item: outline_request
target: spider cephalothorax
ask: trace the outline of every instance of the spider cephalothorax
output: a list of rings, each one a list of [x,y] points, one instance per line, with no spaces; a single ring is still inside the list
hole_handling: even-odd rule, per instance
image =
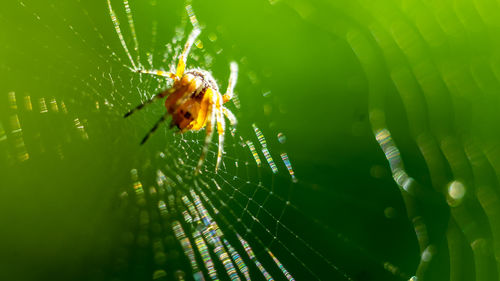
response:
[[[199,86],[197,89],[196,93],[198,94],[210,88],[218,92],[219,91],[218,86],[215,80],[209,71],[204,70],[202,69],[197,68],[190,70],[186,71],[184,76],[189,75],[195,78]]]
[[[185,70],[187,56],[195,40],[201,31],[195,28],[189,36],[185,46],[179,58],[175,73],[158,70],[151,70],[137,69],[136,72],[157,75],[174,79],[173,86],[158,94],[125,114],[125,118],[129,116],[133,113],[156,100],[166,97],[165,104],[167,111],[156,123],[142,141],[141,144],[145,143],[150,136],[155,132],[160,124],[165,121],[168,115],[172,116],[171,127],[177,127],[181,133],[189,131],[197,131],[203,128],[207,130],[204,144],[201,155],[196,168],[196,173],[200,172],[200,170],[207,152],[213,132],[215,124],[217,124],[217,131],[219,136],[217,162],[214,170],[217,171],[222,158],[225,128],[225,115],[233,126],[236,124],[236,119],[233,113],[223,105],[232,98],[237,76],[238,68],[236,62],[231,62],[230,66],[231,72],[226,93],[222,95],[219,91],[219,87],[209,71],[201,69],[195,69]]]

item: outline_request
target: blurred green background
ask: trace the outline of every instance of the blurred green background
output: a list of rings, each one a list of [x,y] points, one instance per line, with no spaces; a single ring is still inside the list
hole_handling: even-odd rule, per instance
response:
[[[500,63],[498,52],[500,33],[500,4],[495,0],[373,1],[282,0],[278,1],[193,1],[193,8],[203,28],[201,42],[187,63],[211,70],[223,90],[226,86],[230,61],[235,60],[241,66],[236,90],[241,106],[229,105],[238,118],[238,134],[257,143],[251,124],[256,123],[265,134],[277,163],[281,152],[287,151],[299,181],[290,188],[289,178],[282,164],[279,176],[272,176],[268,168],[249,176],[250,182],[261,182],[281,192],[299,211],[287,211],[281,222],[295,231],[301,241],[285,233],[278,237],[296,256],[281,248],[273,250],[297,280],[405,280],[416,274],[423,280],[497,280],[500,267],[500,206],[498,201],[500,166],[499,117]],[[138,245],[123,242],[136,209],[119,202],[120,193],[131,188],[130,170],[137,167],[153,184],[157,150],[166,150],[168,156],[184,158],[182,144],[164,125],[146,145],[139,147],[139,141],[163,111],[160,103],[126,121],[122,114],[163,87],[157,80],[139,76],[126,68],[131,64],[115,33],[106,1],[8,1],[4,2],[0,13],[0,222],[0,280],[152,280],[151,253],[137,250]],[[143,66],[151,53],[154,67],[169,69],[173,54],[166,46],[181,47],[191,27],[186,17],[184,1],[130,1]],[[391,132],[408,172],[424,196],[407,193],[394,182],[388,162],[374,135],[384,128]],[[137,58],[122,1],[111,1],[120,21],[131,55]],[[465,185],[465,197],[456,204],[446,192],[454,179]],[[279,215],[285,207],[262,200],[258,203]],[[188,162],[196,162],[199,147],[189,148]],[[253,162],[250,154],[232,154],[227,156]],[[222,176],[230,187],[237,188],[228,171]],[[275,135],[285,133],[286,143],[280,144]],[[181,270],[190,270],[188,266],[172,258]],[[117,265],[117,259],[126,259],[125,265]],[[274,230],[274,221],[265,226]],[[186,139],[202,138],[202,133]]]

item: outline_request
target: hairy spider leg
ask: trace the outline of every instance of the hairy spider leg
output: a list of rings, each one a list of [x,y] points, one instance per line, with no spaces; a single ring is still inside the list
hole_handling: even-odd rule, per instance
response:
[[[152,128],[146,135],[141,142],[141,145],[145,143],[155,132],[159,127],[166,119],[166,118],[171,114],[167,111],[155,124]],[[189,84],[179,88],[172,88],[164,92],[169,92],[164,96],[168,95],[172,95],[178,93],[182,95],[184,95],[189,92],[190,88]],[[156,100],[154,97],[152,100]],[[161,94],[157,95],[158,96]],[[149,104],[151,103],[150,101]]]
[[[191,32],[185,45],[183,51],[180,55],[179,57],[179,61],[176,70],[176,74],[179,78],[183,76],[186,65],[187,58],[191,48],[197,38],[201,32],[201,30],[197,28],[194,28]]]
[[[222,109],[224,114],[228,119],[230,122],[231,126],[233,126],[233,127],[237,124],[237,120],[235,116],[228,108],[224,107]]]
[[[140,144],[143,145],[154,133],[159,127],[159,125],[165,121],[169,115],[168,112],[161,116],[161,117],[155,124],[152,128],[145,136],[142,140]]]
[[[177,78],[177,77],[174,73],[168,72],[161,70],[151,70],[141,69],[137,69],[136,72],[139,73],[149,74],[163,77],[170,78],[176,80]]]
[[[150,99],[139,105],[128,112],[124,115],[124,119],[125,118],[142,109],[146,106],[153,103],[153,102],[163,98],[173,93],[177,89],[173,88],[170,88],[154,96]]]
[[[228,109],[223,106],[223,104],[230,100],[234,94],[234,88],[236,84],[237,80],[238,72],[238,66],[236,62],[230,62],[230,75],[226,92],[224,95],[217,93],[217,98],[215,112],[216,110],[216,115],[218,138],[218,151],[216,163],[215,172],[217,172],[222,158],[224,144],[225,128],[225,120],[223,115],[227,116],[232,126],[236,125],[236,119],[233,113]]]
[[[223,103],[225,103],[232,99],[234,95],[234,88],[236,84],[238,75],[238,64],[234,61],[230,63],[230,75],[226,92],[222,97],[223,97]],[[230,122],[231,125],[234,126],[237,124],[237,120],[234,114],[227,108],[223,106],[222,107],[223,114],[227,117]]]
[[[201,30],[195,27],[190,34],[182,52],[179,57],[179,61],[176,70],[176,74],[159,70],[155,70],[135,69],[139,73],[144,73],[149,74],[156,75],[169,78],[176,80],[180,79],[183,75],[186,67],[186,63],[188,55],[192,46],[197,38],[201,32]]]
[[[195,174],[199,174],[204,161],[206,155],[208,151],[210,142],[212,137],[215,123],[215,122],[212,121],[216,118],[215,113],[214,106],[216,102],[214,99],[216,98],[212,89],[208,88],[205,94],[205,95],[209,95],[207,96],[209,104],[206,123],[206,135],[202,151],[195,172]]]
[[[222,107],[223,109],[222,100],[222,95],[219,93],[217,93],[217,102],[215,110],[216,112],[217,127],[218,137],[218,151],[216,163],[215,172],[217,172],[222,158],[224,144],[225,124],[225,120],[222,113]]]
[[[234,88],[236,84],[238,75],[238,64],[234,61],[230,63],[230,74],[227,91],[226,92],[223,96],[223,103],[230,101],[234,94]]]

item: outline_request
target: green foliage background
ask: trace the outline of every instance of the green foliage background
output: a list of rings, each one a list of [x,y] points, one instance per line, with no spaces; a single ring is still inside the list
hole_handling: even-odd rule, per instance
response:
[[[301,230],[299,234],[355,280],[403,280],[383,268],[386,260],[398,266],[406,278],[418,273],[423,280],[497,280],[500,267],[498,180],[500,164],[499,120],[500,61],[498,57],[500,17],[499,3],[493,0],[373,1],[283,0],[273,4],[265,1],[217,1],[194,1],[193,6],[204,29],[201,37],[205,51],[215,57],[211,70],[222,84],[228,74],[228,61],[237,60],[241,67],[237,91],[242,105],[237,114],[241,129],[257,123],[270,132],[284,132],[287,137],[286,149],[301,182],[290,200],[317,226],[312,228],[300,219],[286,222]],[[154,150],[162,146],[166,138],[160,134],[145,147],[138,146],[137,141],[157,118],[155,114],[145,114],[138,119],[125,122],[120,115],[140,100],[131,72],[122,65],[128,63],[109,18],[106,1],[8,1],[0,6],[0,123],[0,174],[0,274],[1,280],[106,280],[112,276],[113,254],[122,226],[116,219],[116,199],[120,189],[130,184],[130,169],[153,154]],[[130,1],[141,48],[160,48],[175,36],[176,28],[185,18],[183,1]],[[394,183],[387,162],[373,135],[381,128],[388,128],[400,150],[407,171],[431,196],[432,200],[410,197]],[[428,268],[419,267],[421,254],[412,219],[406,212],[415,208],[426,223],[429,240],[437,251]],[[25,145],[30,155],[29,161],[17,161],[23,152],[11,127],[14,112],[8,98],[10,92],[15,92]],[[69,117],[43,116],[36,111],[39,98],[65,100]],[[446,188],[453,179],[464,182],[467,190],[464,206],[450,208],[446,204]],[[87,121],[88,141],[82,140],[71,124],[76,118]],[[321,266],[312,270],[325,280],[338,278]],[[102,104],[107,100],[114,104],[114,109],[95,111],[95,100]],[[150,40],[153,20],[159,22],[156,46]],[[25,111],[23,97],[30,95],[35,111]],[[300,268],[289,268],[291,272],[307,281]],[[111,85],[106,74],[120,78]],[[217,40],[210,44],[209,34],[217,34]],[[127,23],[123,11],[119,15],[122,25]],[[299,260],[317,259],[304,254]],[[110,49],[122,62],[110,57]],[[240,134],[249,136],[253,133],[248,129]]]

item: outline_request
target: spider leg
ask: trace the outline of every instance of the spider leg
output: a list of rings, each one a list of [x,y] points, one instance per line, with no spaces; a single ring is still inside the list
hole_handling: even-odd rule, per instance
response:
[[[235,116],[228,108],[224,107],[222,109],[224,114],[228,119],[230,122],[231,126],[236,126],[237,122],[237,120]]]
[[[229,79],[228,86],[226,93],[223,96],[223,103],[225,103],[230,100],[231,100],[234,94],[234,88],[236,84],[237,80],[238,72],[238,65],[237,63],[233,61],[230,65],[230,69],[231,71]]]
[[[143,145],[158,128],[160,124],[164,122],[169,114],[167,113],[165,113],[155,124],[152,128],[141,141],[141,145]]]
[[[216,114],[218,138],[218,151],[215,172],[217,172],[222,158],[223,151],[224,145],[225,123],[221,110],[222,110],[222,97],[219,92],[218,95],[218,102],[216,110]]]
[[[176,71],[176,75],[179,77],[183,76],[186,65],[187,58],[190,50],[195,41],[195,40],[199,35],[202,31],[198,28],[194,28],[190,34],[182,52],[179,57],[179,60]]]
[[[163,77],[170,78],[176,80],[177,76],[173,73],[160,70],[151,70],[141,69],[137,69],[136,72],[138,73],[142,73],[154,75]]]
[[[214,97],[210,97],[211,99],[207,115],[206,126],[206,135],[200,158],[197,165],[195,172],[195,174],[199,174],[204,161],[206,155],[208,151],[210,142],[212,137],[215,123],[215,122],[212,121],[216,118],[215,112],[215,106]],[[209,87],[206,94],[213,96],[213,91]]]
[[[139,105],[125,114],[124,117],[125,118],[138,111],[142,109],[146,106],[158,100],[163,98],[168,95],[174,92],[175,90],[175,88],[171,88],[154,96],[150,99]]]

